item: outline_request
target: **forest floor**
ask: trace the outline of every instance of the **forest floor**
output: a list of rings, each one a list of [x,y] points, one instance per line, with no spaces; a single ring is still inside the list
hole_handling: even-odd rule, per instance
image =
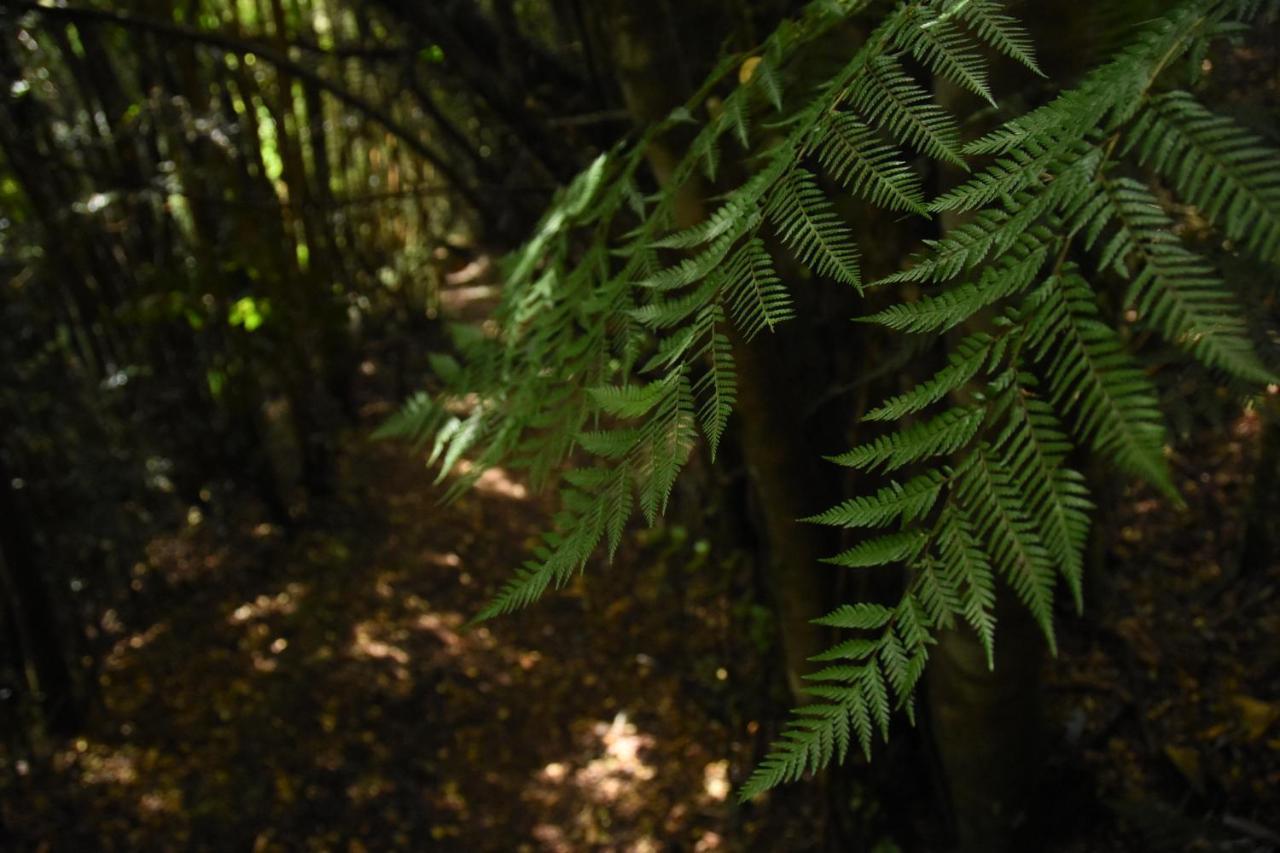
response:
[[[736,808],[732,796],[785,705],[777,701],[768,613],[754,604],[749,559],[711,559],[704,544],[676,527],[636,533],[614,566],[599,567],[531,610],[471,629],[464,625],[525,553],[550,507],[500,471],[486,473],[476,490],[449,506],[409,451],[352,433],[343,451],[339,492],[292,538],[250,516],[233,523],[190,515],[185,526],[153,542],[136,578],[162,597],[157,621],[139,627],[103,620],[117,640],[101,671],[101,699],[84,734],[35,760],[5,761],[0,816],[14,848],[44,850],[772,850],[809,849],[822,816],[803,786],[775,793],[768,803]],[[1097,580],[1086,618],[1062,617],[1062,657],[1045,665],[1051,748],[1044,793],[1061,813],[1046,820],[1056,838],[1036,850],[1265,850],[1280,845],[1280,565],[1236,566],[1243,503],[1257,448],[1258,418],[1248,414],[1175,458],[1189,506],[1177,511],[1138,489],[1121,497],[1111,518],[1107,577]],[[919,840],[884,833],[875,850],[923,849]]]
[[[484,475],[474,491],[446,506],[428,471],[402,446],[375,442],[354,433],[344,449],[339,496],[317,510],[292,540],[269,524],[215,522],[192,512],[185,527],[154,541],[135,575],[168,595],[162,618],[141,628],[103,621],[119,637],[101,672],[101,699],[86,733],[41,760],[6,768],[0,817],[16,847],[46,850],[584,850],[722,849],[730,835],[769,836],[782,848],[799,846],[815,824],[800,804],[772,828],[730,807],[731,787],[752,764],[757,739],[761,651],[729,631],[730,609],[747,597],[737,586],[751,583],[745,562],[730,560],[707,572],[706,548],[677,528],[634,534],[627,555],[528,611],[471,629],[464,625],[524,557],[550,507],[497,470]]]

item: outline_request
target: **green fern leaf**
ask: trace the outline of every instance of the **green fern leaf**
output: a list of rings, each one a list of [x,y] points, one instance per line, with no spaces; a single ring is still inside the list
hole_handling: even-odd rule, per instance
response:
[[[959,18],[981,39],[997,51],[1013,59],[1040,76],[1044,75],[1037,63],[1032,42],[1025,30],[1017,20],[1003,12],[1001,4],[992,0],[970,0],[959,12]]]
[[[904,484],[895,482],[877,491],[875,495],[850,499],[831,509],[803,520],[833,526],[852,527],[877,527],[886,525],[898,519],[908,523],[927,514],[937,501],[944,479],[940,472],[934,471],[916,477]]]
[[[962,616],[976,632],[985,651],[989,668],[994,668],[995,597],[994,574],[985,550],[980,546],[974,524],[963,507],[952,502],[940,516],[937,537],[942,577],[947,588],[954,591],[954,596],[962,601]]]
[[[777,186],[766,212],[782,241],[793,250],[797,259],[820,275],[860,288],[861,284],[856,243],[847,226],[837,213],[810,173],[798,167]]]
[[[1168,178],[1180,195],[1203,211],[1206,217],[1221,227],[1227,235],[1267,261],[1280,261],[1280,156],[1257,137],[1228,119],[1208,111],[1186,92],[1174,91],[1153,99],[1128,134],[1127,147],[1137,153],[1139,160]]]
[[[889,471],[929,457],[951,453],[966,445],[977,433],[987,410],[981,406],[966,406],[949,409],[931,419],[888,434],[837,456],[828,458],[837,464],[869,470],[882,466]]]
[[[704,397],[699,414],[708,443],[712,460],[715,460],[719,444],[737,397],[737,381],[734,362],[728,337],[721,329],[725,322],[723,310],[718,304],[704,310],[699,324],[703,327],[701,333],[707,340],[704,350],[710,363],[707,371],[694,384],[692,389],[695,397]]]
[[[839,113],[833,117],[825,134],[817,146],[818,161],[833,180],[877,206],[921,214],[926,210],[919,177],[899,156],[895,149],[879,141],[876,132],[850,113]]]
[[[927,540],[926,534],[919,531],[906,531],[881,536],[861,543],[833,557],[823,559],[823,562],[850,568],[864,568],[909,561],[919,555]]]
[[[907,415],[916,413],[937,402],[969,381],[987,366],[996,361],[1003,350],[1003,339],[996,339],[982,331],[966,337],[959,342],[948,358],[948,364],[932,377],[911,389],[886,401],[863,416],[865,421],[896,421]]]
[[[1054,406],[1069,408],[1075,413],[1075,430],[1100,452],[1110,456],[1123,468],[1149,481],[1175,500],[1179,500],[1164,458],[1165,431],[1154,388],[1125,351],[1116,333],[1098,319],[1098,312],[1088,285],[1076,275],[1069,274],[1053,278],[1035,295],[1038,302],[1028,329],[1028,349],[1044,367]]]
[[[973,41],[944,15],[931,15],[921,25],[897,28],[894,33],[897,45],[917,58],[923,65],[941,76],[982,97],[994,106],[995,102],[989,87],[985,62],[976,50]]]
[[[1035,379],[1024,373],[1007,393],[1006,426],[991,447],[1003,468],[1016,478],[1027,514],[1035,523],[1037,533],[1060,570],[1072,593],[1078,611],[1083,609],[1083,555],[1089,528],[1089,511],[1094,508],[1082,475],[1066,466],[1065,460],[1072,447],[1051,406],[1030,394]]]
[[[1027,241],[1032,245],[1023,258],[1012,256],[1004,263],[985,270],[978,282],[950,288],[939,294],[927,296],[915,302],[894,305],[861,320],[899,331],[919,333],[926,332],[941,333],[966,321],[978,311],[1002,299],[1020,292],[1030,286],[1044,264],[1048,248],[1037,244],[1033,234]]]
[[[964,168],[964,161],[960,151],[959,132],[953,118],[933,103],[932,96],[909,77],[895,57],[880,56],[868,64],[865,84],[851,94],[851,105],[869,124],[886,129],[893,137],[911,145],[930,157]]]
[[[883,627],[893,615],[893,610],[884,606],[865,602],[843,605],[825,616],[812,620],[816,624],[828,627],[850,629],[873,629]]]
[[[765,328],[771,330],[794,316],[790,295],[774,270],[773,262],[762,240],[756,237],[744,245],[727,264],[726,283],[723,297],[735,324],[748,342]]]
[[[1125,301],[1136,308],[1139,318],[1160,331],[1168,339],[1187,348],[1201,363],[1227,371],[1250,382],[1273,382],[1275,376],[1263,367],[1252,346],[1247,326],[1228,288],[1206,259],[1185,247],[1176,235],[1172,219],[1164,212],[1154,194],[1144,185],[1127,177],[1105,182],[1100,196],[1108,202],[1105,211],[1117,230],[1102,252],[1102,264],[1112,257],[1123,274],[1134,279]],[[1129,258],[1137,269],[1135,274],[1122,262]]]
[[[1052,557],[1040,538],[1034,524],[1026,514],[1020,492],[1021,482],[983,447],[979,447],[973,456],[974,463],[964,467],[955,492],[958,500],[968,511],[976,530],[986,541],[995,564],[1036,620],[1052,650],[1056,653],[1052,608],[1055,568]]]

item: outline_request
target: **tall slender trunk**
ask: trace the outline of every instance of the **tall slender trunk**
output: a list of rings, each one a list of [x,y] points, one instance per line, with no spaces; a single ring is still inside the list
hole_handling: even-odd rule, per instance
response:
[[[65,735],[75,731],[80,722],[81,707],[77,692],[76,677],[70,660],[73,644],[67,643],[56,617],[56,611],[42,574],[40,558],[26,512],[4,459],[0,456],[0,590],[8,609],[7,621],[11,623],[22,646],[20,654],[29,688],[39,704],[45,724],[52,734]]]

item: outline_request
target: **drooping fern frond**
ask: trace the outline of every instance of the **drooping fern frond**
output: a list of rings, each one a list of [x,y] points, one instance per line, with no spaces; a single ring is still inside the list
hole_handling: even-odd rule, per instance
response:
[[[919,176],[900,158],[898,151],[880,141],[875,131],[851,113],[839,113],[832,119],[826,135],[818,145],[817,155],[821,165],[834,180],[877,207],[923,214],[925,208]]]
[[[1125,469],[1154,484],[1176,499],[1176,493],[1162,452],[1167,440],[1155,388],[1136,364],[1113,329],[1101,321],[1091,289],[1078,275],[1064,274],[1051,278],[1036,294],[1039,304],[1027,331],[1027,349],[1043,370],[1053,404],[1070,413],[1077,435]]]
[[[1078,445],[1088,446],[1176,498],[1164,453],[1166,435],[1155,388],[1099,308],[1095,291],[1069,259],[1074,243],[1101,250],[1101,264],[1131,280],[1125,299],[1139,316],[1207,364],[1256,382],[1271,377],[1253,352],[1249,336],[1211,264],[1176,237],[1174,224],[1144,184],[1109,175],[1127,137],[1148,138],[1177,95],[1144,109],[1169,62],[1238,9],[1231,3],[1186,2],[1150,25],[1120,57],[1047,105],[964,148],[970,154],[996,155],[996,161],[930,205],[931,210],[974,211],[974,218],[935,241],[905,270],[876,283],[947,284],[945,289],[880,310],[865,320],[898,331],[937,334],[995,309],[990,327],[964,335],[939,373],[869,412],[868,419],[895,421],[941,404],[943,411],[834,458],[863,468],[953,462],[814,516],[811,521],[845,527],[903,526],[901,530],[864,541],[831,559],[852,569],[901,563],[912,578],[903,601],[918,601],[925,635],[963,620],[977,632],[993,665],[995,578],[1000,578],[1027,607],[1054,648],[1054,590],[1061,577],[1079,609],[1082,603],[1083,553],[1091,505],[1082,475],[1066,464]],[[1279,171],[1270,169],[1253,196],[1240,196],[1230,165],[1264,163],[1273,155],[1222,122],[1191,118],[1193,108],[1177,105],[1184,134],[1199,134],[1198,149],[1175,154],[1131,147],[1150,166],[1182,171],[1169,181],[1228,234],[1267,259],[1271,246],[1267,220],[1280,207],[1265,192]],[[745,796],[801,772],[822,756],[824,739],[837,737],[845,719],[869,718],[871,705],[861,686],[866,664],[823,671],[844,684],[823,694],[822,712],[801,712],[744,791]],[[1245,210],[1254,204],[1267,206],[1250,230],[1213,218],[1231,209]],[[866,658],[877,641],[859,637],[833,646],[834,657]],[[980,403],[946,404],[947,396],[966,388]],[[856,627],[881,627],[874,619]]]
[[[581,571],[602,542],[612,555],[636,507],[651,524],[662,512],[701,431],[713,455],[726,439],[738,387],[735,346],[795,318],[795,288],[862,284],[858,239],[832,198],[846,192],[897,217],[951,213],[905,268],[875,281],[881,301],[853,329],[927,336],[948,350],[940,369],[870,409],[863,419],[886,427],[831,461],[860,470],[864,492],[806,520],[864,536],[827,561],[842,571],[897,565],[904,575],[898,604],[849,603],[814,621],[847,634],[815,659],[802,705],[740,794],[745,798],[845,757],[855,740],[868,755],[874,735],[887,736],[895,708],[912,714],[912,697],[937,632],[961,624],[973,629],[994,665],[996,591],[1004,586],[1029,610],[1053,649],[1057,590],[1065,586],[1078,609],[1083,597],[1083,555],[1091,505],[1084,478],[1070,461],[1090,452],[1176,498],[1156,380],[1132,324],[1155,330],[1200,363],[1248,382],[1270,381],[1274,373],[1253,350],[1249,328],[1210,256],[1179,234],[1179,214],[1154,183],[1169,188],[1232,244],[1270,263],[1280,260],[1280,159],[1268,143],[1205,108],[1181,88],[1187,59],[1258,11],[1256,0],[1181,0],[1135,29],[1127,47],[1049,101],[971,142],[915,72],[927,70],[992,101],[986,57],[995,51],[1038,73],[1030,40],[998,0],[907,0],[888,12],[847,60],[817,87],[795,85],[791,75],[805,49],[868,5],[864,0],[819,0],[756,49],[726,58],[688,102],[652,128],[602,156],[559,195],[527,244],[510,261],[494,327],[459,339],[459,362],[436,365],[445,391],[413,401],[382,430],[432,447],[446,474],[465,455],[474,462],[464,480],[500,463],[562,481],[560,509],[531,558],[497,594],[481,619],[524,606]],[[638,191],[648,145],[664,133],[700,124],[686,153],[654,196]],[[677,207],[703,173],[720,181],[715,209],[698,223]],[[935,199],[926,199],[918,159],[963,169],[968,178]],[[780,277],[774,255],[785,251],[810,275]],[[742,169],[719,168],[731,156]]]
[[[1088,511],[1093,508],[1083,476],[1066,465],[1072,445],[1052,406],[1034,395],[1035,379],[1028,374],[1020,374],[1010,386],[1001,405],[1006,406],[1003,432],[992,441],[992,448],[1004,470],[1017,472],[1021,502],[1035,525],[1046,549],[1052,555],[1072,593],[1078,611],[1083,608],[1083,554],[1089,527]]]
[[[959,9],[958,18],[981,38],[988,45],[1034,72],[1043,76],[1035,56],[1034,46],[1030,37],[1017,19],[1005,13],[1000,3],[990,0],[971,0]]]
[[[737,397],[737,382],[730,342],[725,331],[725,319],[723,310],[718,304],[704,310],[700,331],[706,341],[704,350],[707,354],[708,368],[701,378],[693,385],[694,396],[704,398],[698,412],[713,461]]]
[[[780,184],[767,213],[780,238],[795,254],[799,261],[819,274],[856,287],[861,287],[857,244],[848,228],[812,175],[798,167]]]
[[[857,90],[851,95],[850,105],[867,123],[887,130],[891,136],[932,158],[963,167],[964,160],[960,150],[958,126],[955,119],[935,104],[931,95],[908,75],[897,58],[886,54],[871,62],[868,68],[868,85]]]
[[[1204,256],[1187,248],[1175,232],[1175,224],[1146,185],[1128,178],[1103,181],[1099,198],[1105,200],[1092,228],[1110,224],[1115,230],[1101,251],[1100,267],[1113,267],[1133,280],[1124,301],[1135,308],[1141,321],[1159,330],[1168,340],[1185,347],[1206,366],[1219,368],[1251,382],[1271,382],[1274,376],[1262,366],[1251,344],[1249,332],[1232,293]]]
[[[981,406],[965,406],[949,409],[927,421],[912,425],[830,458],[835,463],[865,470],[874,470],[879,467],[886,472],[929,458],[952,453],[964,446],[975,436],[985,416],[985,409]]]
[[[765,327],[771,331],[794,316],[790,295],[775,272],[772,259],[760,238],[756,238],[739,251],[726,274],[724,297],[735,323],[748,342]]]
[[[968,320],[980,310],[1025,290],[1032,284],[1047,257],[1047,248],[1032,234],[1025,242],[1025,257],[1011,251],[1000,264],[991,266],[974,282],[952,287],[914,302],[896,304],[862,320],[898,331],[918,333],[929,332],[938,333],[946,331]]]
[[[835,760],[843,761],[855,736],[864,753],[869,756],[874,733],[887,738],[892,707],[908,707],[928,657],[929,634],[923,627],[928,618],[916,598],[908,593],[893,611],[840,609],[815,622],[836,627],[882,626],[877,638],[849,640],[814,659],[842,661],[807,675],[806,691],[814,700],[795,709],[790,724],[739,792],[744,801],[769,788],[796,779]]]
[[[895,482],[879,490],[874,496],[854,498],[820,514],[803,520],[827,525],[847,527],[880,527],[897,520],[909,523],[926,515],[935,503],[940,491],[943,479],[940,473],[933,471],[916,477],[904,484]]]
[[[1280,261],[1280,157],[1257,136],[1245,130],[1226,117],[1212,113],[1187,92],[1173,91],[1153,99],[1127,135],[1127,143],[1140,161],[1166,177],[1185,199],[1199,208],[1207,218],[1220,227],[1225,234],[1265,260]]]

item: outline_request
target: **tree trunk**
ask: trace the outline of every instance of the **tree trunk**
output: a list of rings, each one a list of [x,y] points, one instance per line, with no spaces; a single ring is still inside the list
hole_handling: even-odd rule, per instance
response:
[[[9,611],[8,617],[22,646],[20,653],[28,687],[39,704],[45,724],[52,734],[65,735],[74,732],[80,723],[81,710],[77,696],[75,675],[69,660],[69,648],[62,635],[51,598],[41,573],[41,563],[25,511],[4,460],[0,457],[0,587]]]
[[[1032,783],[1041,764],[1043,749],[1040,702],[1040,676],[1044,647],[1035,624],[1023,605],[1003,595],[997,605],[996,668],[988,669],[985,652],[975,633],[968,626],[942,632],[931,656],[926,675],[930,724],[959,850],[965,853],[995,853],[1011,849],[1013,832],[1026,817]]]
[[[810,668],[809,658],[823,650],[823,632],[810,621],[822,612],[827,599],[818,560],[831,549],[818,528],[797,523],[797,519],[822,508],[822,500],[814,501],[819,473],[795,412],[804,404],[793,399],[796,387],[797,350],[770,339],[747,343],[734,335],[733,352],[737,368],[740,439],[760,521],[766,579],[776,602],[788,685],[797,701],[803,701],[801,676]],[[673,34],[679,29],[664,7],[648,8],[617,0],[606,6],[607,38],[615,72],[629,112],[641,126],[660,120],[693,89]],[[695,224],[705,218],[706,188],[693,179],[680,188],[674,208],[677,228]],[[667,181],[682,155],[681,140],[661,139],[651,144],[647,159],[660,184]],[[791,341],[805,352],[802,340]]]

